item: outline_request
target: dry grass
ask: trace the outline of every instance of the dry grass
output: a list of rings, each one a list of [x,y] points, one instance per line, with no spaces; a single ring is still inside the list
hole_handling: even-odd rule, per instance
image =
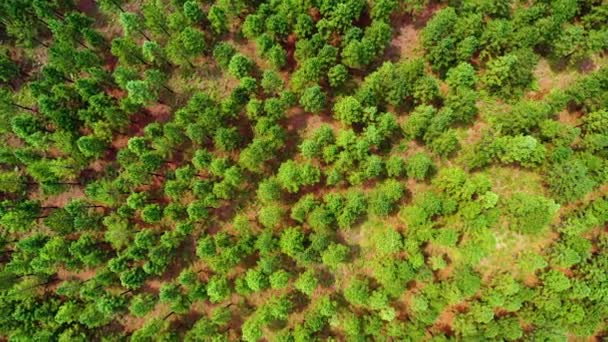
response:
[[[534,74],[536,81],[536,89],[525,94],[527,98],[537,100],[541,99],[552,91],[557,90],[562,90],[566,89],[576,81],[583,74],[587,74],[597,70],[603,66],[608,65],[608,56],[598,55],[594,55],[577,66],[559,69],[546,59],[542,57],[534,70]]]
[[[502,197],[508,197],[512,194],[518,192],[523,192],[546,195],[546,191],[542,183],[542,178],[540,174],[520,167],[510,166],[492,166],[483,171],[492,181],[493,185],[492,190]]]

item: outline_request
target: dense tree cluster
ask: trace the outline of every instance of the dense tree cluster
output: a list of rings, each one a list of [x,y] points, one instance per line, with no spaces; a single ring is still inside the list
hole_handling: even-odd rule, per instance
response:
[[[464,1],[433,3],[422,0],[199,1],[191,0],[118,0],[76,1],[8,0],[0,2],[0,285],[0,341],[142,341],[489,340],[530,340],[603,339],[607,333],[606,293],[608,186],[608,11],[602,1]]]

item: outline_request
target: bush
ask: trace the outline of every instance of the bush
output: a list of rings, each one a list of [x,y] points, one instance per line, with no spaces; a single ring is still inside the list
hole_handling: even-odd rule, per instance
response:
[[[405,187],[399,182],[393,179],[388,179],[373,191],[369,202],[370,208],[370,212],[376,215],[383,216],[387,216],[396,209],[397,203],[405,194]]]
[[[520,135],[515,137],[507,136],[501,137],[495,140],[493,147],[496,151],[498,159],[503,163],[507,164],[512,163],[518,163],[525,167],[533,167],[543,162],[545,158],[546,150],[544,146],[536,138],[527,135],[525,136]]]
[[[447,73],[446,82],[451,88],[474,88],[477,81],[476,71],[470,63],[462,62],[455,67],[450,69]]]
[[[279,270],[271,274],[270,279],[270,286],[274,289],[279,289],[284,288],[288,285],[290,278],[290,274],[287,272],[283,270]]]
[[[229,73],[233,76],[240,79],[241,78],[248,76],[250,72],[253,67],[253,62],[247,57],[237,52],[231,59],[228,68]]]
[[[225,42],[221,42],[214,46],[213,56],[219,66],[223,69],[228,69],[230,62],[232,58],[235,54],[236,50],[233,46]]]
[[[301,197],[293,206],[291,209],[291,218],[297,221],[303,223],[306,217],[318,204],[313,195],[309,194]]]
[[[451,109],[454,120],[464,123],[470,123],[478,112],[476,105],[478,94],[475,90],[460,87],[452,91],[451,89],[445,101],[445,107]]]
[[[313,113],[318,113],[322,111],[325,106],[326,102],[326,97],[320,86],[316,85],[304,90],[300,99],[300,103],[305,111]]]
[[[281,207],[274,205],[264,207],[259,211],[258,215],[258,219],[263,226],[269,228],[274,228],[278,227],[282,220],[284,214],[284,210]]]
[[[434,170],[435,168],[434,164],[431,158],[425,153],[419,152],[409,158],[406,162],[406,168],[408,177],[421,181],[428,177]]]
[[[367,279],[354,278],[344,290],[344,296],[346,300],[350,303],[354,305],[366,306],[370,297],[371,293]]]
[[[547,105],[541,102],[535,101],[520,101],[512,107],[510,111],[506,113],[499,113],[493,118],[496,128],[503,134],[508,135],[529,134],[532,130],[536,129],[541,122],[549,117],[551,113],[551,108]]]
[[[282,252],[291,257],[297,259],[304,250],[305,236],[302,232],[300,227],[290,227],[285,229],[282,233],[279,241],[279,245]]]
[[[334,115],[337,119],[348,125],[356,123],[360,123],[364,122],[364,111],[363,107],[355,97],[349,96],[345,96],[347,97],[340,98],[333,107]]]
[[[347,81],[350,76],[348,69],[342,64],[338,64],[330,68],[328,72],[328,78],[330,86],[334,88],[340,87],[342,85]]]
[[[403,239],[400,233],[391,227],[387,227],[379,234],[374,237],[374,242],[377,250],[381,253],[386,255],[400,252],[403,247]]]
[[[302,186],[317,184],[320,180],[320,170],[316,167],[309,163],[299,165],[292,160],[288,160],[280,165],[277,175],[277,179],[285,190],[292,193],[298,192]]]
[[[268,59],[271,65],[274,69],[278,70],[284,67],[287,62],[287,54],[285,50],[278,44],[277,44],[271,48],[268,53]]]
[[[398,156],[390,156],[386,163],[386,168],[388,177],[401,177],[406,175],[406,164],[403,158],[402,158]]]
[[[483,76],[483,82],[488,90],[493,93],[506,97],[513,97],[518,95],[531,84],[533,77],[533,69],[537,62],[537,57],[532,51],[526,50],[510,53],[492,60],[488,64],[487,71]]]
[[[332,243],[327,248],[321,255],[323,264],[327,266],[331,269],[336,269],[340,263],[345,262],[348,256],[349,252],[348,247],[342,244]]]
[[[546,176],[550,191],[553,196],[558,202],[563,203],[571,202],[579,199],[592,190],[596,183],[590,176],[587,168],[579,159],[571,159],[552,165]]]
[[[409,116],[403,125],[403,130],[406,137],[410,139],[415,139],[419,138],[423,136],[432,119],[437,112],[435,108],[427,105],[423,105],[415,108],[415,109]]]
[[[141,212],[141,217],[144,222],[149,223],[154,223],[160,221],[162,218],[162,211],[159,205],[157,204],[149,204],[144,207]]]
[[[551,200],[539,195],[533,195],[525,193],[514,193],[511,197],[506,200],[505,207],[506,212],[509,216],[509,228],[516,231],[526,234],[537,234],[543,232],[546,228],[559,208],[557,204]]]
[[[256,14],[249,14],[245,19],[242,25],[242,34],[248,39],[254,39],[263,33],[264,29],[264,19],[260,15]]]
[[[442,133],[431,141],[428,146],[435,153],[441,157],[446,157],[459,148],[459,142],[455,130],[451,129]]]
[[[274,178],[270,178],[264,180],[259,183],[257,191],[257,196],[260,201],[267,203],[279,200],[281,196],[281,187],[278,181]]]
[[[317,287],[319,283],[318,279],[317,279],[313,270],[307,270],[299,276],[295,283],[295,288],[306,295],[311,296]]]
[[[271,95],[276,94],[281,91],[284,87],[284,81],[276,71],[270,70],[265,70],[262,76],[261,86],[267,94]]]

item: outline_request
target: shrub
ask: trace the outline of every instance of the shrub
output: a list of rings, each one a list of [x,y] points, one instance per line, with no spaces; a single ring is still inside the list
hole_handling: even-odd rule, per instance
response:
[[[523,50],[499,57],[490,61],[487,67],[487,71],[483,76],[483,82],[490,92],[506,97],[513,97],[519,94],[530,85],[533,79],[533,69],[537,61],[537,56],[531,51],[527,50]]]
[[[520,101],[511,108],[508,112],[497,114],[494,118],[494,122],[497,129],[503,134],[508,135],[529,134],[532,130],[536,129],[541,122],[549,117],[551,113],[551,108],[546,104],[536,101]]]
[[[284,210],[281,207],[274,205],[264,207],[259,211],[258,215],[258,219],[264,227],[272,228],[276,228],[281,222],[284,214]]]
[[[340,87],[342,85],[347,81],[350,76],[347,68],[343,64],[339,64],[332,67],[328,72],[328,78],[330,86],[334,88]]]
[[[374,190],[369,201],[370,208],[370,212],[376,215],[383,216],[387,216],[397,208],[396,204],[405,194],[405,188],[401,183],[393,179],[388,179]]]
[[[419,152],[407,159],[406,164],[407,175],[412,178],[418,180],[423,180],[429,176],[433,172],[435,168],[434,164],[431,158],[425,153]]]
[[[349,250],[347,246],[341,244],[331,243],[327,248],[321,255],[323,264],[327,266],[331,269],[335,269],[338,265],[346,260],[349,254]]]
[[[403,130],[406,137],[412,139],[416,139],[422,137],[430,123],[431,120],[436,113],[436,109],[430,106],[426,105],[422,105],[415,108],[415,109],[409,116],[403,125]]]
[[[527,234],[537,234],[545,230],[560,206],[551,200],[539,195],[533,195],[525,193],[516,193],[506,200],[505,206],[506,212],[510,217],[509,228],[516,231]]]
[[[315,275],[314,270],[307,270],[299,276],[295,283],[296,289],[309,296],[311,296],[317,287],[319,282]]]
[[[387,173],[389,177],[401,177],[406,175],[406,164],[403,158],[402,158],[398,156],[390,156],[386,163],[386,167]]]
[[[316,85],[304,90],[300,99],[300,105],[308,112],[314,113],[318,113],[322,111],[325,106],[326,102],[326,97],[320,86]]]
[[[354,278],[344,290],[344,296],[346,300],[350,303],[354,305],[359,305],[363,306],[367,305],[368,301],[370,297],[371,293],[367,279]]]
[[[225,42],[221,42],[214,46],[213,56],[219,66],[223,69],[228,69],[230,62],[232,58],[235,54],[236,50],[233,46]]]
[[[334,115],[337,119],[348,125],[355,123],[360,123],[364,122],[364,112],[363,107],[355,97],[349,96],[345,96],[347,97],[340,98],[333,107]]]
[[[467,88],[474,88],[477,81],[477,78],[475,70],[471,64],[464,62],[462,62],[455,67],[450,69],[447,73],[446,82],[451,88],[458,88],[462,87]]]
[[[587,193],[592,190],[596,183],[590,176],[587,168],[579,159],[571,159],[552,165],[546,176],[550,191],[553,196],[558,202],[563,203],[574,201],[581,198]]]
[[[230,62],[228,66],[228,70],[231,75],[239,79],[249,75],[250,72],[253,67],[253,62],[247,57],[237,52],[230,60]]]

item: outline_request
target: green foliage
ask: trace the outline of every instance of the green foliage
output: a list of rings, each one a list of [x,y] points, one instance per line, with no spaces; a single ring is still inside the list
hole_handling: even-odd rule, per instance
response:
[[[339,244],[330,244],[325,251],[321,254],[323,264],[327,266],[331,269],[337,268],[339,264],[345,262],[349,254],[349,250],[347,246]]]
[[[308,214],[316,207],[319,206],[313,195],[305,195],[300,198],[293,206],[291,209],[291,218],[299,222],[303,222]]]
[[[347,81],[349,77],[349,73],[347,68],[343,64],[339,64],[330,68],[328,72],[328,77],[329,83],[332,87],[336,88],[341,86]]]
[[[235,150],[238,146],[241,140],[241,136],[235,127],[229,128],[225,128],[223,127],[216,130],[213,140],[218,150],[225,151],[230,151]]]
[[[477,78],[475,70],[469,63],[464,62],[459,64],[455,67],[450,69],[446,75],[446,83],[452,88],[474,88],[477,81]]]
[[[438,136],[432,140],[429,144],[429,148],[435,153],[441,157],[447,157],[453,152],[457,150],[460,146],[460,144],[456,133],[454,129],[449,129]]]
[[[304,245],[305,237],[300,228],[298,227],[291,227],[286,229],[285,229],[281,235],[279,242],[279,245],[282,252],[293,258],[297,258],[304,250]]]
[[[139,33],[144,31],[145,27],[144,23],[141,17],[135,13],[127,12],[121,12],[119,16],[120,22],[124,31],[126,35],[132,36],[135,32]]]
[[[555,202],[541,196],[537,196],[524,193],[516,193],[506,200],[505,207],[506,212],[509,216],[509,220],[508,224],[510,229],[527,234],[538,234],[545,230],[559,207]]]
[[[343,229],[352,227],[366,212],[368,205],[365,195],[358,191],[351,190],[350,192],[346,194],[346,200],[344,201],[339,197],[334,197],[330,196],[325,199],[329,208],[334,214],[337,220],[338,226]]]
[[[284,67],[287,62],[287,54],[285,50],[279,45],[277,44],[272,47],[268,52],[268,58],[270,63],[274,69],[278,70]]]
[[[212,28],[213,28],[214,32],[218,34],[227,31],[228,27],[228,20],[225,12],[220,6],[212,5],[209,9],[207,16]]]
[[[82,136],[76,141],[78,148],[83,155],[90,157],[96,158],[100,158],[104,153],[107,147],[106,142],[101,139],[94,136]]]
[[[281,186],[279,182],[274,178],[270,178],[259,183],[257,191],[257,196],[261,201],[266,203],[274,201],[279,200],[281,196]]]
[[[344,290],[344,296],[347,301],[353,305],[363,306],[367,305],[370,295],[370,291],[369,286],[367,279],[356,278],[352,280]]]
[[[157,96],[153,90],[150,83],[146,81],[137,80],[127,81],[126,88],[129,94],[129,98],[136,104],[145,105],[150,103],[156,100]]]
[[[320,172],[318,168],[309,163],[298,165],[293,160],[289,160],[280,165],[277,175],[277,179],[283,188],[290,193],[298,192],[302,186],[313,185],[319,182],[320,178]]]
[[[228,66],[228,70],[231,75],[239,79],[244,77],[249,76],[254,64],[250,59],[240,53],[236,53],[231,58]]]
[[[191,27],[187,27],[180,33],[179,37],[182,47],[185,51],[187,55],[191,56],[195,56],[201,54],[207,50],[207,45],[204,34],[200,31],[196,29]]]
[[[0,280],[0,339],[15,341],[260,341],[375,340],[554,341],[605,336],[608,199],[608,73],[603,56],[608,46],[608,14],[604,1],[546,1],[474,0],[433,3],[426,0],[215,1],[173,0],[123,1],[7,0],[0,3],[2,42],[0,51]]]
[[[590,177],[588,169],[581,161],[577,159],[568,160],[552,165],[548,173],[547,178],[549,185],[549,189],[557,201],[561,203],[567,203],[581,198],[595,186],[595,181]]]
[[[192,0],[188,0],[188,1],[183,2],[183,13],[184,15],[190,22],[195,23],[199,22],[204,18],[204,14],[202,10],[197,2]]]
[[[339,99],[336,103],[333,108],[334,116],[339,120],[348,125],[351,125],[357,123],[362,123],[366,121],[364,108],[357,99],[351,96],[347,96]]]
[[[207,286],[207,293],[209,297],[210,301],[214,303],[223,301],[223,300],[227,299],[230,294],[231,290],[227,279],[223,276],[215,275],[208,281]]]
[[[300,274],[294,285],[300,291],[310,297],[318,286],[319,282],[315,275],[315,272],[311,270],[308,270],[301,274]]]
[[[488,64],[488,70],[483,76],[482,81],[490,92],[506,97],[512,97],[517,95],[529,86],[533,79],[532,70],[537,61],[537,57],[531,51],[525,50],[520,51],[505,55],[492,60]]]
[[[541,163],[543,161],[545,154],[545,148],[535,139],[529,136],[519,136],[505,139],[505,143],[502,153],[499,157],[502,163],[518,162],[524,166],[529,166]],[[498,142],[499,146],[502,141]]]
[[[374,239],[375,246],[378,251],[383,254],[391,254],[398,253],[403,247],[403,238],[399,232],[390,227],[387,227],[375,235],[373,241]]]
[[[264,21],[262,16],[255,14],[249,14],[245,19],[243,23],[241,28],[243,36],[244,36],[248,39],[254,39],[258,37],[264,30]]]
[[[431,121],[432,117],[436,114],[436,110],[432,107],[427,105],[416,107],[414,111],[410,114],[406,120],[403,125],[403,130],[406,136],[411,139],[416,139],[422,137],[427,128]]]
[[[284,86],[284,82],[276,71],[270,70],[265,70],[262,76],[261,85],[264,90],[267,94],[275,94],[282,90]]]
[[[401,177],[405,175],[406,175],[406,164],[404,159],[398,156],[392,156],[387,160],[386,165],[387,173],[389,177]]]
[[[144,206],[141,212],[141,217],[144,222],[150,223],[154,223],[160,221],[162,218],[162,211],[159,205],[157,204],[151,204]]]
[[[408,177],[418,180],[423,180],[427,178],[435,169],[434,163],[431,158],[427,155],[421,152],[419,152],[406,160],[406,169]]]
[[[478,94],[473,90],[466,88],[460,87],[453,90],[452,89],[445,100],[445,106],[452,111],[454,120],[466,123],[470,123],[478,112],[476,105]]]
[[[225,42],[221,42],[216,44],[213,50],[213,56],[219,66],[223,69],[228,69],[232,58],[236,53],[236,49],[230,44]]]
[[[374,20],[365,30],[363,38],[360,40],[351,40],[344,48],[342,54],[342,63],[351,68],[361,69],[372,62],[385,48],[388,44],[392,33],[391,27],[385,22],[381,20]]]
[[[547,105],[541,102],[523,101],[518,103],[509,111],[510,112],[495,116],[495,120],[497,128],[501,133],[509,135],[528,134],[533,130],[538,127],[542,120],[549,118],[551,108]]]
[[[156,300],[153,295],[145,294],[138,294],[132,298],[130,303],[129,308],[130,313],[137,317],[142,317],[149,313],[156,305]]]
[[[308,88],[304,90],[300,99],[300,103],[304,109],[308,112],[315,113],[322,111],[325,106],[326,102],[326,97],[321,88],[317,85]]]
[[[571,287],[571,282],[566,275],[556,270],[550,270],[543,275],[543,281],[548,290],[554,292],[561,292],[566,290]]]
[[[279,271],[272,273],[270,277],[270,286],[274,289],[279,289],[284,288],[288,285],[290,278],[290,274],[287,272],[283,270],[279,270]]]
[[[393,179],[388,179],[374,190],[370,197],[369,206],[370,204],[370,213],[381,216],[386,216],[392,213],[397,208],[397,203],[405,194],[405,187],[399,182]]]

